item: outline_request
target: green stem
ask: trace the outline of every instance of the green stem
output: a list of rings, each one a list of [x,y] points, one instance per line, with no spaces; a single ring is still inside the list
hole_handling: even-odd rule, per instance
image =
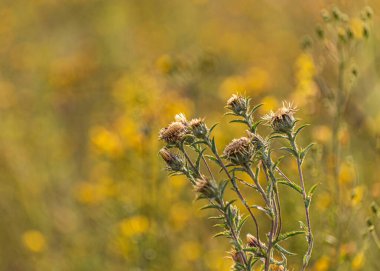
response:
[[[307,237],[308,247],[307,251],[304,256],[303,262],[302,271],[306,270],[309,261],[312,253],[313,245],[313,238],[310,219],[309,205],[310,205],[308,197],[306,193],[306,192],[303,173],[302,168],[302,163],[299,151],[297,146],[295,140],[294,136],[290,133],[289,132],[288,137],[291,145],[293,149],[297,155],[296,157],[297,165],[299,176],[302,192],[303,199],[304,201],[306,218],[307,228]]]

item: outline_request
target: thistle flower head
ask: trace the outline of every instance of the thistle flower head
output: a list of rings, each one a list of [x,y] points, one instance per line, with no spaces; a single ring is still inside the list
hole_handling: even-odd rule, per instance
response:
[[[290,132],[293,128],[295,123],[294,113],[297,111],[296,107],[295,107],[290,103],[283,102],[283,106],[280,108],[274,113],[275,112],[271,112],[262,118],[265,120],[267,120],[275,132],[286,133]]]
[[[162,158],[166,163],[169,170],[176,172],[180,171],[183,167],[183,162],[181,158],[177,155],[173,153],[172,153],[166,148],[162,148],[159,152],[159,153]]]
[[[198,118],[194,119],[193,119],[189,122],[189,126],[195,137],[200,138],[205,138],[208,132],[208,129],[204,121],[204,119]]]
[[[171,123],[168,127],[164,128],[161,129],[159,133],[159,138],[164,141],[168,144],[175,144],[173,145],[179,144],[187,133],[187,128],[182,122],[176,121]]]
[[[250,137],[251,142],[254,147],[255,151],[259,151],[263,150],[268,147],[268,142],[259,135],[255,133],[253,133],[249,131],[247,131],[248,135],[249,139]]]
[[[249,247],[255,248],[259,247],[259,242],[256,237],[251,234],[247,234],[246,236],[246,240]]]
[[[214,181],[207,178],[208,177],[203,176],[202,177],[197,179],[194,186],[194,191],[208,198],[213,198],[216,196],[217,188],[217,187]]]
[[[229,99],[227,102],[226,107],[227,108],[236,114],[240,116],[241,116],[248,112],[247,111],[249,106],[249,102],[248,99],[237,94],[233,94]]]
[[[231,143],[228,144],[225,148],[223,153],[226,159],[236,165],[240,165],[244,164],[249,163],[254,154],[254,147],[249,138],[245,137],[242,137],[238,139],[233,139]]]

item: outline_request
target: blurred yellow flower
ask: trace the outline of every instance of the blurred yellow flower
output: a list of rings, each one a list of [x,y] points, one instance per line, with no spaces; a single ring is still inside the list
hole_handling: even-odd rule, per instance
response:
[[[230,76],[225,79],[222,83],[220,87],[220,94],[221,98],[225,99],[229,98],[232,94],[237,93],[246,93],[246,87],[245,80],[243,76]]]
[[[359,205],[362,201],[365,191],[365,186],[361,185],[356,187],[355,187],[352,192],[351,198],[351,202],[353,206],[355,206]]]
[[[261,68],[253,67],[248,70],[245,74],[241,75],[237,75],[228,77],[221,83],[220,88],[220,94],[221,98],[225,99],[229,98],[232,94],[241,93],[247,95],[251,95],[254,97],[259,95],[263,93],[270,85],[270,80],[269,75],[267,71]]]
[[[318,259],[316,263],[314,264],[313,271],[328,271],[328,270],[330,266],[330,260],[327,256],[323,256],[319,259]]]
[[[92,205],[100,203],[108,197],[114,196],[116,193],[116,188],[112,180],[107,178],[103,178],[94,183],[90,182],[83,182],[78,185],[76,189],[76,196],[79,201],[86,204]]]
[[[169,219],[174,229],[177,230],[183,229],[190,218],[191,213],[192,209],[185,204],[181,203],[176,203],[171,206],[170,211],[170,215]]]
[[[192,241],[187,241],[182,244],[179,249],[179,252],[183,258],[189,261],[193,261],[197,260],[200,256],[202,247],[201,246],[198,242]]]
[[[25,247],[29,250],[36,253],[44,251],[46,247],[46,240],[44,236],[40,231],[34,230],[29,230],[25,232],[24,232],[22,236],[22,240]]]
[[[342,185],[346,185],[350,184],[355,180],[356,176],[355,169],[354,171],[353,165],[347,162],[345,162],[341,164],[339,176],[339,183]]]
[[[253,95],[257,95],[261,93],[265,90],[270,86],[270,77],[267,71],[264,69],[257,67],[252,67],[247,73],[245,79],[246,89],[249,94]]]
[[[350,27],[353,34],[354,38],[359,39],[359,40],[363,38],[364,34],[364,25],[363,21],[357,18],[355,18],[350,21]]]
[[[362,251],[355,255],[355,256],[352,261],[351,265],[353,270],[355,271],[360,270],[363,268],[365,259],[365,256],[363,251]]]
[[[331,205],[332,201],[332,199],[329,193],[325,192],[321,193],[317,196],[317,198],[316,203],[315,203],[318,210],[323,211],[327,209]]]
[[[173,67],[173,61],[171,57],[168,55],[167,54],[160,56],[156,61],[156,67],[161,73],[166,74],[170,73],[172,71]]]
[[[119,224],[119,227],[121,232],[123,236],[130,237],[146,233],[149,229],[149,221],[147,217],[139,215],[137,215],[132,217],[123,219]]]
[[[270,96],[266,96],[259,102],[262,104],[263,104],[260,108],[260,110],[259,110],[261,114],[266,114],[271,111],[275,111],[279,106],[279,103],[276,97],[272,96],[268,95]]]
[[[330,142],[332,135],[331,129],[328,126],[324,125],[320,125],[315,127],[314,127],[312,132],[313,138],[321,143],[326,143]]]
[[[311,98],[315,96],[318,91],[316,84],[315,86],[314,78],[316,71],[314,61],[311,55],[307,53],[303,53],[298,56],[295,64],[296,74],[296,82],[297,86],[292,96],[292,100],[299,106],[305,105],[307,101]]]
[[[97,127],[92,128],[90,132],[91,141],[96,151],[100,152],[101,154],[105,154],[111,157],[116,157],[122,154],[123,149],[121,140],[120,139],[116,134],[106,129],[107,128],[97,126]]]

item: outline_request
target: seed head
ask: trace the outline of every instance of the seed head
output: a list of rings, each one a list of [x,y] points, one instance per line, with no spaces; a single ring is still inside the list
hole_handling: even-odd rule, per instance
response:
[[[197,179],[195,184],[194,187],[194,191],[208,198],[213,198],[216,196],[217,188],[217,187],[214,181],[207,178],[208,177],[203,176],[202,177]]]
[[[247,131],[249,139],[250,139],[252,144],[254,147],[255,151],[261,151],[267,148],[268,146],[268,142],[259,135],[255,133],[251,133],[250,131]]]
[[[233,94],[229,99],[227,102],[227,103],[226,107],[236,114],[240,116],[246,114],[249,106],[248,101],[248,99],[237,94]]]
[[[193,119],[189,122],[189,126],[195,137],[200,138],[205,138],[208,132],[208,129],[204,121],[204,119],[198,118],[194,119]]]
[[[271,112],[267,115],[262,118],[266,120],[267,120],[275,132],[283,133],[287,133],[291,131],[293,129],[295,122],[294,113],[297,111],[295,107],[290,103],[283,102],[283,106],[276,111],[275,113]]]
[[[167,165],[169,170],[176,172],[180,171],[183,167],[183,162],[181,158],[177,155],[172,153],[166,148],[162,148],[159,152],[160,155]]]
[[[247,234],[246,237],[247,242],[248,246],[254,248],[258,248],[259,246],[259,242],[256,237],[250,234]]]
[[[252,158],[254,154],[254,147],[249,138],[245,137],[242,137],[238,139],[233,139],[231,143],[226,146],[223,153],[226,159],[232,162],[233,164],[238,165],[249,163]]]
[[[179,144],[187,133],[187,128],[182,122],[176,121],[177,122],[172,122],[168,127],[164,128],[161,129],[159,133],[159,138],[164,141],[168,144],[175,145]]]

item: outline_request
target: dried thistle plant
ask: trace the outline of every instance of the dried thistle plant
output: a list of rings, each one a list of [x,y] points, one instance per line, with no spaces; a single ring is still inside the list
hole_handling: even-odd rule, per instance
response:
[[[241,123],[247,126],[247,135],[234,140],[226,146],[221,154],[218,149],[212,132],[216,125],[208,128],[203,119],[198,118],[188,121],[185,116],[181,114],[176,116],[176,121],[161,130],[158,137],[167,145],[160,150],[160,154],[166,164],[171,175],[185,175],[193,187],[198,199],[202,199],[208,202],[202,209],[214,209],[218,216],[211,216],[223,230],[214,236],[223,236],[229,239],[232,246],[230,254],[234,264],[232,269],[250,271],[258,267],[265,271],[274,270],[288,270],[287,257],[295,254],[288,251],[283,247],[283,243],[293,236],[302,234],[306,236],[307,248],[303,258],[300,270],[306,270],[313,250],[313,236],[310,218],[310,205],[316,185],[307,190],[302,169],[302,165],[308,151],[312,145],[302,148],[296,143],[296,139],[307,125],[296,127],[297,121],[294,116],[296,109],[292,104],[283,103],[282,107],[277,111],[262,118],[254,118],[255,113],[260,105],[251,107],[249,98],[234,94],[228,101],[226,107],[229,111],[225,114],[234,116],[233,123]],[[305,216],[304,222],[300,222],[300,229],[288,232],[282,232],[283,220],[278,185],[284,185],[301,196],[304,204]],[[280,159],[274,160],[273,152],[284,151],[290,154],[290,158],[296,159],[298,180],[293,180],[284,173],[280,166]],[[262,198],[263,206],[249,204],[251,199],[242,194],[241,184],[252,190]],[[235,200],[227,198],[224,191],[230,186],[243,205],[245,210],[240,210],[234,204]],[[248,218],[254,222],[254,229],[245,229],[248,233],[244,242],[241,236],[243,228]],[[258,134],[257,129],[263,123],[271,127],[271,132],[265,136]],[[254,209],[265,213],[269,219],[258,221]],[[283,147],[279,150],[271,146],[277,140]],[[269,232],[263,232],[261,225],[265,225]],[[236,174],[243,172],[246,180]],[[262,170],[264,175],[258,174]],[[209,163],[214,163],[213,168]]]

